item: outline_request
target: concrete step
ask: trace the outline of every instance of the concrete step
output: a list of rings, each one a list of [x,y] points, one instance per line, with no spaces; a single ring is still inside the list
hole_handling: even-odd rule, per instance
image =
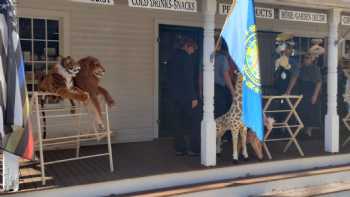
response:
[[[292,190],[278,191],[270,192],[265,194],[256,196],[257,197],[302,197],[317,196],[321,197],[332,196],[350,196],[350,182],[336,182],[338,183],[334,183],[323,185],[306,187],[302,188],[290,189]]]
[[[199,196],[203,197],[210,196],[229,196],[270,197],[289,197],[331,195],[341,195],[350,196],[350,164],[346,166],[341,166],[295,172],[277,174],[266,176],[244,178],[233,180],[229,180],[212,183],[194,185],[146,192],[129,194],[127,196],[149,197],[174,196],[194,197]],[[348,192],[349,195],[344,195]]]

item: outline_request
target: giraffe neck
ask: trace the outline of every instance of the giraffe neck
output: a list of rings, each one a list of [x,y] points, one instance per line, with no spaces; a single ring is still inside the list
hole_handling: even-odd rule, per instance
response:
[[[237,108],[241,109],[242,103],[242,88],[243,76],[240,74],[239,73],[237,77],[236,77],[234,93],[234,97],[230,108],[230,111],[234,111]]]

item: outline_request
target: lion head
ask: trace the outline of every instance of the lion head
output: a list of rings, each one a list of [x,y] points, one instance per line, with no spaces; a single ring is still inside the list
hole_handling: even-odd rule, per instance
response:
[[[91,77],[93,77],[99,80],[100,79],[104,76],[105,72],[105,68],[104,67],[97,58],[90,56],[84,58],[78,61],[79,64],[84,70],[88,72],[87,74]]]
[[[63,67],[70,75],[74,77],[75,76],[78,74],[81,68],[79,64],[70,56],[66,56],[68,57],[59,57],[59,62]]]

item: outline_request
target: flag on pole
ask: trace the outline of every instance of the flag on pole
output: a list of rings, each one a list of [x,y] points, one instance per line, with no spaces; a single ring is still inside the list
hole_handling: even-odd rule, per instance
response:
[[[3,117],[3,125],[4,129],[0,131],[1,135],[1,148],[6,151],[27,159],[32,160],[34,157],[34,143],[30,118],[29,101],[26,86],[24,66],[19,36],[17,29],[17,20],[15,12],[15,8],[13,0],[0,0],[0,109],[1,109],[0,113]]]
[[[233,3],[221,33],[221,36],[225,41],[228,47],[230,57],[233,59],[243,77],[242,100],[242,118],[244,125],[254,131],[259,139],[263,140],[264,133],[263,128],[262,92],[261,87],[260,69],[258,53],[258,47],[256,31],[254,0],[235,0]]]

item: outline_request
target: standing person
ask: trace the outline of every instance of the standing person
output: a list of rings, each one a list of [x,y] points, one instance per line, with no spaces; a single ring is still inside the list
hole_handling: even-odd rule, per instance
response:
[[[297,75],[299,71],[299,67],[295,60],[292,56],[293,50],[293,46],[287,44],[286,48],[281,51],[281,56],[280,58],[276,60],[275,65],[274,82],[274,86],[278,95],[287,94],[291,94],[291,88],[289,87],[294,87],[296,81],[294,77],[295,76]]]
[[[303,122],[307,133],[310,137],[312,129],[321,127],[321,106],[320,97],[321,85],[322,85],[320,68],[314,64],[314,56],[308,53],[303,57],[303,63],[301,64],[300,73],[295,77],[298,81],[298,86],[299,91],[303,98],[298,108],[298,112]],[[290,90],[292,90],[294,86],[292,86]]]
[[[230,72],[230,66],[228,56],[228,49],[225,41],[220,37],[215,50],[215,64],[214,62],[215,76],[214,80],[215,82],[215,94],[214,99],[215,111],[214,109],[215,118],[219,117],[228,111],[232,102],[232,99],[234,95],[234,89],[232,81],[232,75]]]
[[[196,44],[192,39],[184,38],[179,49],[177,49],[169,60],[168,66],[169,72],[168,80],[169,88],[169,98],[171,105],[173,116],[173,132],[175,139],[175,145],[176,155],[182,156],[186,154],[193,155],[198,155],[200,151],[200,145],[199,141],[200,135],[200,109],[198,99],[198,97],[195,86],[194,74],[193,74],[195,65],[194,64],[193,54],[197,48]],[[188,146],[184,137],[189,134],[190,138],[190,142]]]
[[[273,85],[277,95],[280,95],[285,94],[289,86],[292,81],[291,80],[293,75],[298,72],[298,65],[296,59],[293,57],[294,49],[293,49],[295,44],[293,40],[294,35],[289,33],[280,33],[276,38],[276,52],[279,56],[279,58],[275,60],[274,81]]]

